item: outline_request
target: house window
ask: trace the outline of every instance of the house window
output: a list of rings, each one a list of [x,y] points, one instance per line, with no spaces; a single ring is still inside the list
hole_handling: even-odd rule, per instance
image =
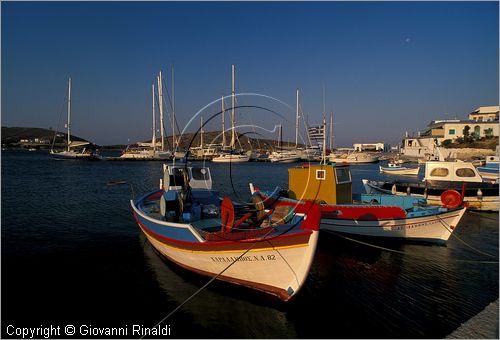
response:
[[[349,168],[345,167],[341,168],[335,168],[336,178],[336,180],[337,184],[350,183],[351,181],[351,176]]]
[[[319,180],[325,180],[326,178],[326,170],[316,170],[316,179]]]
[[[455,129],[450,129],[449,131],[449,135],[455,135]]]
[[[475,138],[479,138],[480,136],[480,126],[475,126],[474,129],[474,134]]]
[[[447,168],[436,168],[431,171],[430,176],[439,177],[444,177],[448,176],[449,172]]]
[[[460,168],[456,170],[456,175],[459,177],[475,177],[475,174],[473,170],[469,168]]]

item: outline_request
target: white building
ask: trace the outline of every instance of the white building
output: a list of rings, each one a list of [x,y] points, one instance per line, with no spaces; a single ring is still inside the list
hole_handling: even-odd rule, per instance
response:
[[[441,145],[444,140],[453,140],[464,136],[464,132],[476,139],[487,137],[499,137],[499,122],[498,120],[499,106],[485,106],[479,108],[468,114],[468,120],[462,120],[457,119],[451,120],[439,120],[433,121],[428,125],[428,129],[423,132],[419,132],[417,137],[409,137],[408,135],[403,139],[401,153],[410,157],[433,159],[437,158],[436,147]]]
[[[358,144],[353,144],[354,150],[357,151],[386,151],[388,150],[388,146],[386,144],[382,143],[374,143],[370,144],[362,143],[356,143]]]

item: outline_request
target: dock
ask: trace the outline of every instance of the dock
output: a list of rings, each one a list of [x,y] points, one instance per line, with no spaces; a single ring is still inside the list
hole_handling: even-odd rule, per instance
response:
[[[499,339],[499,299],[491,303],[482,311],[467,321],[446,337],[446,339],[476,339],[480,338],[485,339]]]

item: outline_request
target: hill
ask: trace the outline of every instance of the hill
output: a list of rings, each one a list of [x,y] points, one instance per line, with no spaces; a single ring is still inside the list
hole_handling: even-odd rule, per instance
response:
[[[5,147],[19,146],[24,147],[38,147],[43,148],[50,147],[54,138],[56,131],[42,128],[26,127],[6,127],[2,126],[1,131],[2,136],[1,137],[2,146]],[[67,139],[67,134],[63,132],[57,132],[56,143],[55,145],[59,146],[63,145]],[[71,140],[78,141],[88,141],[78,136],[71,135]]]
[[[254,138],[247,136],[255,134],[248,134],[238,134],[239,143],[236,144],[236,148],[241,148],[245,150],[255,149],[274,150],[278,147],[276,140]],[[201,134],[186,133],[179,140],[179,136],[176,136],[179,141],[179,148],[186,150],[189,146],[196,147],[200,145]],[[204,145],[211,144],[222,144],[222,136],[220,131],[213,131],[211,132],[204,132],[203,137]],[[167,149],[172,149],[172,136],[167,136],[165,139],[165,145]],[[295,143],[289,143],[283,142],[283,148],[293,147]],[[230,141],[230,134],[226,134],[226,146]],[[113,148],[116,146],[105,146],[105,148]],[[299,143],[299,147],[303,147],[303,145]],[[157,139],[157,143],[159,144],[160,139]],[[145,142],[150,142],[150,140],[146,140]]]

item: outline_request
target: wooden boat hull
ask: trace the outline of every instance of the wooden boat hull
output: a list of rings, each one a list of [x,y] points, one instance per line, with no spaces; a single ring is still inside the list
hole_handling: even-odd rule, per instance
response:
[[[357,235],[376,237],[393,238],[409,240],[441,243],[445,243],[449,238],[465,212],[466,208],[462,208],[449,211],[445,211],[436,215],[394,219],[366,220],[326,218],[322,217],[320,228],[322,230]]]
[[[262,238],[255,238],[236,241],[207,241],[189,224],[174,223],[155,219],[148,216],[137,207],[141,205],[131,201],[134,217],[141,230],[155,249],[166,258],[178,265],[186,269],[199,274],[240,285],[254,289],[274,296],[283,301],[287,301],[297,294],[307,278],[316,248],[319,230],[319,206],[317,207],[316,226],[310,229],[296,229],[283,233],[274,233]]]
[[[412,195],[425,198],[428,204],[433,205],[441,205],[441,194],[448,189],[454,189],[461,192],[459,183],[447,187],[443,186],[433,186],[432,183],[426,188],[424,183],[393,183],[373,181],[362,179],[366,193],[378,193],[402,195]],[[466,187],[464,199],[470,210],[487,211],[499,211],[499,206],[498,185],[488,185],[476,186],[472,183],[468,183]]]
[[[419,171],[419,167],[413,168],[409,168],[403,167],[399,168],[395,167],[385,167],[379,166],[379,169],[381,173],[397,175],[418,175]]]

